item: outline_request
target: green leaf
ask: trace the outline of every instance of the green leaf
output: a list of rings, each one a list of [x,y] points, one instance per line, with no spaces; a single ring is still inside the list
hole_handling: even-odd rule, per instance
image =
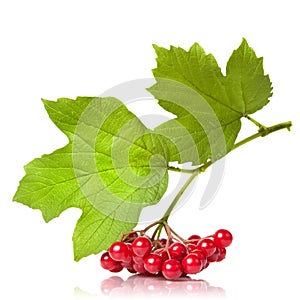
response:
[[[227,64],[226,76],[223,75],[214,57],[210,54],[206,54],[202,48],[196,43],[187,51],[181,48],[172,47],[168,50],[154,45],[157,55],[157,68],[153,70],[157,83],[148,90],[156,97],[163,108],[177,116],[177,118],[168,121],[157,127],[154,131],[169,139],[170,160],[181,163],[192,162],[195,166],[204,163],[209,159],[214,161],[222,157],[231,150],[241,127],[241,118],[246,115],[251,114],[260,109],[269,102],[272,89],[269,76],[264,75],[262,59],[257,57],[254,51],[247,43],[244,38],[238,49],[233,52]]]
[[[82,214],[76,226],[73,237],[74,251],[75,260],[108,248],[112,242],[120,238],[121,234],[130,230],[136,225],[141,211],[145,206],[152,205],[159,201],[167,188],[168,180],[167,169],[168,151],[161,137],[146,128],[135,115],[130,112],[119,100],[110,97],[106,98],[79,97],[75,100],[63,98],[53,101],[44,100],[44,104],[49,116],[59,129],[67,135],[69,142],[66,146],[40,158],[35,159],[25,166],[26,175],[22,179],[13,200],[22,203],[34,209],[40,209],[46,222],[58,216],[65,210],[71,207],[82,209]]]

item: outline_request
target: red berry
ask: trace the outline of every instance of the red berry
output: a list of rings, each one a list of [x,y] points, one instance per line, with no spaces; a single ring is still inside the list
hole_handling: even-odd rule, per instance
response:
[[[229,246],[232,242],[233,238],[231,233],[227,230],[223,229],[218,229],[214,235],[214,241],[216,246],[220,248],[224,248]]]
[[[143,257],[138,256],[133,253],[132,258],[132,259],[135,264],[143,264],[144,260],[143,261]]]
[[[159,254],[153,253],[151,254],[145,258],[144,259],[144,267],[149,273],[154,274],[155,274],[162,270],[161,269],[163,261],[162,257]]]
[[[133,274],[137,273],[135,269],[133,267],[131,268],[126,268],[128,272],[129,272]]]
[[[188,243],[190,244],[187,244],[188,251],[190,251],[190,252],[196,249],[196,245],[192,243]]]
[[[121,265],[125,268],[129,269],[133,269],[133,261],[129,261],[131,262],[121,262]]]
[[[117,273],[123,270],[123,267],[120,262],[116,262],[119,264],[117,265],[113,268],[110,270],[110,272]]]
[[[217,262],[219,262],[223,260],[226,256],[226,249],[224,248],[220,248],[219,251],[220,251],[219,256],[217,260]]]
[[[163,252],[164,251],[166,251],[162,248],[161,248],[154,250],[153,254],[154,253],[159,254]]]
[[[205,255],[199,250],[195,250],[190,253],[197,255],[201,261],[202,263],[202,269],[204,269],[205,264],[206,266],[207,260],[207,259]]]
[[[134,241],[138,236],[139,235],[135,232],[131,232],[133,233],[128,234],[123,241],[127,243],[132,243],[132,241]]]
[[[191,235],[188,239],[189,243],[194,244],[196,245],[201,238],[199,235]]]
[[[167,279],[176,279],[180,277],[182,273],[182,268],[181,264],[178,260],[174,259],[169,259],[164,262],[162,266],[162,272],[163,276]]]
[[[207,257],[207,261],[212,262],[213,262],[217,261],[220,253],[219,247],[218,249],[217,247],[215,251],[211,256]]]
[[[162,260],[163,262],[167,260],[168,258],[169,260],[169,256],[167,252],[162,248],[155,250],[154,253],[159,254],[162,258]]]
[[[206,261],[205,266],[204,264],[203,269],[206,269],[210,264],[210,262]]]
[[[112,258],[117,261],[127,261],[129,256],[129,250],[127,246],[124,242],[116,242],[112,244],[109,249],[109,253]]]
[[[211,239],[205,238],[201,240],[200,240],[195,248],[203,252],[203,254],[207,257],[212,255],[215,251],[216,247],[214,243]]]
[[[162,248],[166,246],[167,240],[168,239],[163,238],[162,237],[159,241]]]
[[[101,265],[103,269],[110,270],[119,265],[119,263],[111,258],[111,257],[108,252],[106,252],[102,254],[100,261]]]
[[[207,260],[206,256],[204,255],[202,251],[195,249],[197,250],[195,250],[190,253],[197,255],[202,262],[202,263],[204,266]]]
[[[182,265],[183,271],[188,274],[195,274],[200,272],[202,268],[202,263],[199,257],[195,254],[188,254],[188,255],[184,257],[181,263]]]
[[[132,246],[132,250],[137,256],[144,257],[150,254],[152,247],[152,243],[150,239],[146,237],[142,236],[140,236],[133,241]]]
[[[170,254],[173,259],[182,260],[186,254],[187,252],[186,246],[184,244],[177,242],[175,242],[170,246],[168,250]]]
[[[130,243],[126,243],[126,245],[128,249],[128,257],[124,260],[123,261],[128,263],[132,262],[133,251],[132,250],[132,245]]]
[[[141,274],[148,272],[145,270],[147,269],[145,269],[143,264],[133,264],[133,269],[137,272]]]
[[[169,254],[168,255],[167,251],[163,251],[159,254],[162,258],[163,262],[169,259],[170,259]]]

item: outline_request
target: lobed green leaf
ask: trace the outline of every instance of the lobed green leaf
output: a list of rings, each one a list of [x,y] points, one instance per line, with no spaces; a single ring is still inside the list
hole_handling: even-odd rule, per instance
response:
[[[76,226],[73,237],[74,249],[74,255],[76,260],[93,253],[97,253],[106,248],[114,241],[118,239],[123,232],[131,230],[137,223],[141,210],[146,206],[155,204],[159,201],[167,188],[168,180],[167,168],[168,152],[161,138],[145,127],[136,116],[129,111],[122,102],[114,98],[96,98],[80,97],[75,100],[63,98],[53,101],[44,100],[44,105],[51,119],[69,138],[68,145],[52,153],[33,160],[25,167],[26,175],[22,179],[13,200],[22,203],[34,209],[39,209],[47,222],[58,216],[65,210],[71,207],[82,209],[82,214]]]
[[[172,161],[176,161],[180,163],[191,162],[195,165],[203,164],[209,159],[214,161],[223,156],[231,150],[241,127],[241,118],[247,114],[251,114],[260,109],[269,102],[272,89],[269,77],[264,74],[262,59],[257,57],[254,51],[248,44],[244,38],[238,49],[233,52],[227,64],[226,77],[222,74],[221,70],[213,56],[204,52],[203,48],[196,43],[187,51],[181,48],[172,47],[168,50],[154,45],[157,56],[157,67],[153,71],[157,83],[149,89],[162,107],[178,117],[168,121],[157,127],[155,131],[169,139],[169,147]]]

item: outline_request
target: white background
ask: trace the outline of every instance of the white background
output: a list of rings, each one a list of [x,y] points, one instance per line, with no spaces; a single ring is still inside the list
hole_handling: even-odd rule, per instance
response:
[[[212,286],[217,286],[225,290],[227,299],[270,299],[274,298],[300,299],[298,276],[299,270],[299,167],[300,163],[299,92],[299,15],[296,1],[119,1],[11,1],[0,2],[0,36],[1,140],[0,255],[1,299],[71,299],[110,298],[103,295],[100,288],[102,281],[112,275],[99,268],[99,256],[91,256],[77,263],[73,262],[71,235],[81,211],[72,208],[48,224],[43,221],[40,212],[11,201],[19,181],[24,174],[23,165],[44,153],[49,153],[65,144],[66,139],[51,122],[43,108],[41,98],[52,99],[82,95],[97,95],[122,82],[151,76],[151,69],[155,67],[155,55],[151,45],[155,43],[167,47],[173,45],[187,48],[197,41],[209,52],[213,53],[224,70],[228,57],[245,36],[259,56],[264,56],[265,71],[270,74],[275,89],[271,103],[254,116],[267,125],[293,120],[292,132],[281,131],[255,141],[228,155],[222,184],[212,204],[204,210],[198,209],[206,178],[200,179],[188,203],[171,217],[171,225],[185,236],[195,233],[210,234],[220,227],[229,228],[234,236],[234,243],[228,250],[227,260],[213,266],[193,278],[205,279]],[[112,293],[125,296],[130,287],[126,287]],[[181,287],[169,293],[172,297],[179,296]],[[251,124],[245,130],[250,133],[256,130]],[[120,276],[125,280],[130,275],[123,271]],[[176,180],[173,174],[169,181]]]

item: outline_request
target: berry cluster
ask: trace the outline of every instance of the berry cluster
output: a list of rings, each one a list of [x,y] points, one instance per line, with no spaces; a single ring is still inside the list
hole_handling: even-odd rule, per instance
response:
[[[213,235],[202,238],[197,235],[190,236],[187,240],[181,239],[181,241],[174,238],[168,229],[168,239],[163,238],[156,240],[151,239],[145,235],[138,235],[136,231],[125,235],[121,240],[114,243],[110,246],[109,250],[102,254],[101,259],[101,266],[105,269],[115,273],[120,271],[125,267],[130,273],[151,274],[156,275],[161,274],[167,279],[175,279],[188,274],[196,274],[208,267],[210,263],[222,261],[226,255],[226,249],[232,242],[232,234],[228,231],[224,229],[220,229]]]

